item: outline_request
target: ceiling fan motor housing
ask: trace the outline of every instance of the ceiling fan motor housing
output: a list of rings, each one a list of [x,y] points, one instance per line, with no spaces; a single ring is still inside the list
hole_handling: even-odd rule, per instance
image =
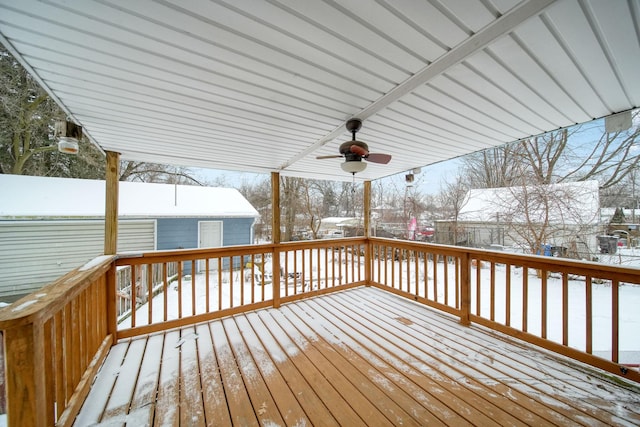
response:
[[[339,148],[339,152],[344,155],[347,161],[359,160],[363,157],[359,154],[352,152],[351,147],[354,145],[363,148],[368,153],[368,145],[362,141],[350,140],[352,141],[347,141],[341,144]]]

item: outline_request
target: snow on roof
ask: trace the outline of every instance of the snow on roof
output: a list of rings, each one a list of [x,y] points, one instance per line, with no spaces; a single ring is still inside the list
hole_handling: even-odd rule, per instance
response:
[[[0,218],[11,219],[54,217],[105,217],[105,181],[13,175],[0,175]],[[258,211],[235,189],[225,188],[132,182],[119,182],[119,216],[140,218],[159,217],[259,217]]]
[[[329,226],[334,225],[336,226],[341,225],[344,223],[348,223],[351,221],[355,220],[357,218],[349,217],[327,217],[321,219],[321,224],[325,226]]]
[[[526,221],[525,212],[529,217],[531,222],[540,222],[545,214],[549,213],[549,221],[553,223],[576,224],[585,224],[597,222],[599,218],[599,186],[597,181],[582,181],[543,186],[473,189],[467,193],[465,203],[461,209],[458,217],[458,221],[481,222],[508,222],[521,223]]]

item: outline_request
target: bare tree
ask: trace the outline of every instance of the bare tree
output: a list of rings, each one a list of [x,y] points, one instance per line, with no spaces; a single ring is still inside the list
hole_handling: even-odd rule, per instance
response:
[[[468,188],[462,176],[460,175],[452,182],[444,183],[439,194],[440,204],[445,213],[446,218],[451,219],[452,225],[450,230],[438,230],[439,234],[436,238],[437,243],[454,244],[459,244],[461,231],[458,223],[460,212],[467,198]]]
[[[588,123],[554,131],[469,155],[464,160],[463,166],[465,178],[472,188],[493,188],[517,186],[522,178],[526,177],[529,182],[541,185],[563,182],[598,180],[602,189],[620,184],[638,164],[640,156],[636,148],[640,133],[640,109],[633,112],[633,125],[629,130],[607,133],[600,124]]]
[[[597,179],[601,188],[608,188],[622,182],[637,167],[640,160],[640,154],[638,150],[638,144],[640,137],[640,108],[631,113],[633,126],[627,130],[610,133],[603,131],[599,132],[599,138],[595,141],[584,137],[582,143],[572,148],[568,156],[569,163],[574,165],[572,169],[562,175],[561,182]]]
[[[296,217],[299,212],[301,188],[302,178],[290,177],[281,177],[280,181],[281,185],[281,206],[283,219],[282,224],[284,228],[284,233],[282,237],[282,241],[291,241],[295,233],[295,229]]]
[[[200,181],[195,178],[188,168],[161,164],[130,161],[122,161],[120,165],[120,181],[133,181],[161,183],[180,184],[187,184],[204,185]]]
[[[544,254],[544,248],[556,243],[573,252],[574,257],[578,255],[578,244],[586,244],[584,236],[592,234],[599,207],[596,188],[588,183],[546,184],[533,185],[524,181],[520,186],[507,188],[494,193],[492,198],[495,211],[500,214],[500,223],[505,225],[505,231],[513,241],[524,243],[528,252]],[[583,249],[580,255],[584,255]]]
[[[316,191],[321,188],[315,180],[301,180],[301,193],[304,211],[307,225],[312,234],[312,239],[317,239],[322,217],[324,216],[324,212],[323,193]]]
[[[463,159],[463,168],[465,172],[464,178],[471,187],[476,188],[488,188],[507,187],[512,185],[517,178],[519,173],[517,166],[520,160],[519,146],[515,144],[507,144],[500,146],[467,155]]]
[[[69,177],[98,178],[104,177],[104,158],[101,152],[86,140],[80,142],[80,150],[78,156],[71,156],[58,152],[53,136],[55,121],[65,120],[65,114],[49,96],[15,59],[0,45],[0,173]]]
[[[266,177],[252,185],[245,181],[242,182],[238,189],[240,192],[252,205],[259,212],[260,216],[254,227],[255,236],[258,241],[268,239],[271,228],[272,217],[271,194],[271,182],[270,178]]]

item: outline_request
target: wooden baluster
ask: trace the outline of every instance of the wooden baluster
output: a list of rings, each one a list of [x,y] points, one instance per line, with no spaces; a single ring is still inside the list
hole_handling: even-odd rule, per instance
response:
[[[245,289],[245,282],[244,269],[245,271],[244,265],[245,267],[244,255],[243,255],[241,256],[240,257],[240,304],[241,306],[245,305],[244,291]]]
[[[505,322],[506,326],[510,326],[511,314],[511,265],[506,263],[505,268],[506,279],[505,282],[505,305],[506,309],[505,318]]]
[[[611,299],[612,303],[612,347],[612,359],[611,359],[614,363],[618,363],[619,359],[619,282],[617,279],[613,279],[611,287],[612,297]]]
[[[317,258],[316,262],[317,262],[316,268],[317,280],[317,288],[321,290],[321,259],[320,255],[322,248],[317,248],[316,251]]]
[[[461,285],[460,287],[461,281],[461,267],[462,265],[461,260],[459,257],[455,257],[455,277],[456,275],[455,282],[455,306],[456,308],[460,308],[460,293]]]
[[[495,280],[495,262],[491,261],[490,266],[490,317],[491,321],[495,321],[495,303],[496,293],[495,289],[496,285]]]
[[[528,269],[525,265],[522,268],[522,299],[523,297],[522,306],[522,331],[527,333],[528,327]]]
[[[178,300],[178,318],[182,318],[182,284],[183,270],[183,266],[182,261],[178,261],[178,281],[177,290],[178,296],[177,294]]]
[[[541,337],[546,339],[548,330],[548,320],[547,322],[548,312],[547,308],[548,306],[548,275],[546,271],[542,271],[541,280]],[[562,313],[562,317],[564,320],[565,313]]]
[[[130,267],[132,271],[130,291],[131,311],[131,326],[132,328],[136,326],[136,297],[137,291],[138,269],[138,265],[134,265]]]
[[[149,325],[153,323],[153,296],[154,276],[153,271],[154,273],[154,264],[147,264],[148,277],[147,284],[147,293],[148,315],[148,323]]]
[[[210,258],[206,258],[205,261],[205,306],[206,314],[210,312],[210,276]],[[253,255],[252,257],[252,266],[253,264]]]
[[[592,355],[593,321],[593,312],[592,289],[592,276],[586,276],[585,279],[585,318],[586,323],[585,327],[586,333],[586,352]]]
[[[255,301],[255,285],[256,287],[255,278],[255,255],[251,254],[250,260],[251,268],[251,303],[253,304]],[[263,265],[264,267],[264,261],[265,257],[263,253],[262,255]],[[260,270],[264,272],[264,268],[263,266]]]
[[[563,341],[563,345],[568,346],[569,337],[568,336],[568,327],[569,311],[568,280],[568,276],[566,273],[562,273],[562,309]]]
[[[480,266],[482,261],[477,258],[475,259],[476,263],[476,315],[481,316],[481,270]]]
[[[168,316],[168,274],[168,266],[166,262],[162,263],[163,285],[163,320],[167,322]]]
[[[470,325],[471,321],[470,319],[471,311],[471,285],[470,281],[471,273],[470,257],[468,253],[463,253],[460,258],[460,323],[464,325]]]

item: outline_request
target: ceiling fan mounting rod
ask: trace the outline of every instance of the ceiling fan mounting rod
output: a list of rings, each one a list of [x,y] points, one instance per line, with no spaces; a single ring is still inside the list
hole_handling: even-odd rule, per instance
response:
[[[345,125],[346,129],[350,132],[352,133],[352,140],[355,141],[356,139],[355,135],[360,129],[362,125],[362,121],[360,119],[354,118],[349,120],[348,120]]]

